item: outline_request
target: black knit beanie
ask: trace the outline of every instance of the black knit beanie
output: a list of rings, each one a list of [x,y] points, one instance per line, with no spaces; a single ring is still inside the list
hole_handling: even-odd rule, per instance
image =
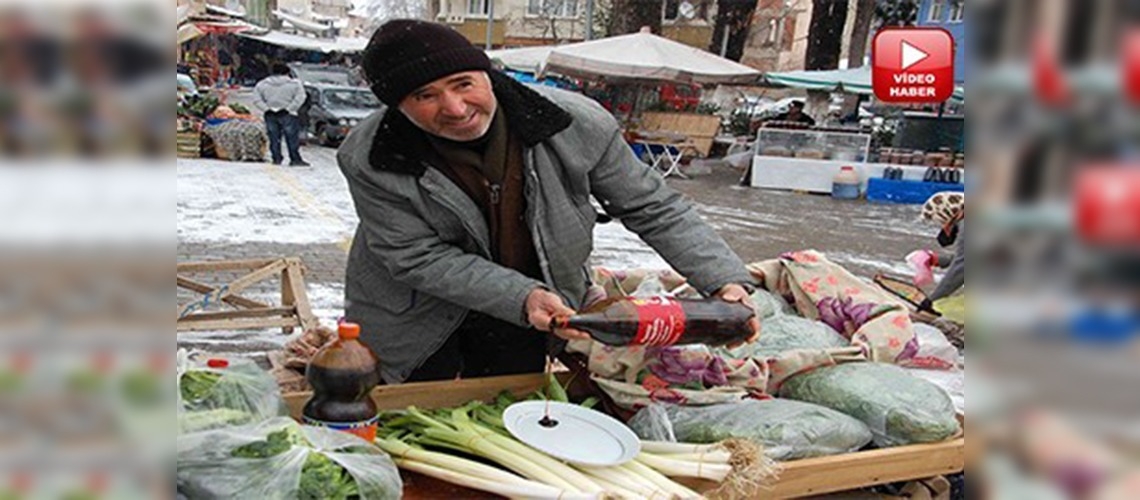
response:
[[[476,47],[462,35],[449,27],[436,23],[417,20],[397,19],[386,22],[375,31],[363,53],[362,66],[373,92],[381,101],[390,106],[396,106],[407,95],[418,88],[435,80],[458,72],[476,70],[490,70],[493,66],[484,51]]]

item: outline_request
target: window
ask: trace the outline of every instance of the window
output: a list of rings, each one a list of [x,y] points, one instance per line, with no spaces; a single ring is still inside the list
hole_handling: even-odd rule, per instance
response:
[[[706,0],[662,0],[662,18],[663,22],[687,21],[696,19],[705,20],[709,20],[708,11],[710,2]]]
[[[567,18],[577,18],[577,12],[578,0],[528,0],[527,14],[533,16],[545,16]]]
[[[781,24],[779,19],[770,19],[767,24],[768,29],[766,38],[765,45],[774,45],[778,43],[779,39],[780,24]]]
[[[952,0],[950,7],[949,22],[962,22],[964,17],[964,0]]]
[[[930,5],[930,8],[928,13],[927,20],[931,22],[942,22],[945,4],[945,0],[933,0]]]
[[[473,15],[480,15],[484,16],[488,15],[488,10],[489,6],[488,2],[493,0],[468,0],[468,14]]]

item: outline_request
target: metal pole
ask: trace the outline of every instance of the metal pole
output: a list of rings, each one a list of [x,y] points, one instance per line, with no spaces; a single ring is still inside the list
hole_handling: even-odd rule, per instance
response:
[[[722,57],[725,57],[727,51],[728,39],[729,41],[730,28],[727,23],[724,26],[724,32],[722,38],[721,50],[719,55]]]
[[[494,9],[494,0],[484,0],[488,2],[487,20],[485,46],[485,50],[492,50],[493,46],[492,39],[493,35]]]
[[[586,0],[586,7],[585,20],[586,24],[585,35],[585,40],[593,40],[594,16],[594,0]]]

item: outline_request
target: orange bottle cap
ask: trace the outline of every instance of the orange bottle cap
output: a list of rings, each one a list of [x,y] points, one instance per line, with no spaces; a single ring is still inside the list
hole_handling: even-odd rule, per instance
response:
[[[360,327],[358,324],[349,322],[343,322],[338,325],[338,337],[342,339],[358,339],[360,332]]]

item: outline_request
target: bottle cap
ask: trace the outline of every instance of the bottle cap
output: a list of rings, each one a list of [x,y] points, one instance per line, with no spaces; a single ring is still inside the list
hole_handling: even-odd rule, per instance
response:
[[[213,368],[227,368],[229,364],[228,360],[220,358],[209,358],[206,363],[208,367]]]
[[[341,339],[355,339],[359,337],[360,331],[360,327],[358,324],[349,322],[343,322],[338,325],[338,337]]]

